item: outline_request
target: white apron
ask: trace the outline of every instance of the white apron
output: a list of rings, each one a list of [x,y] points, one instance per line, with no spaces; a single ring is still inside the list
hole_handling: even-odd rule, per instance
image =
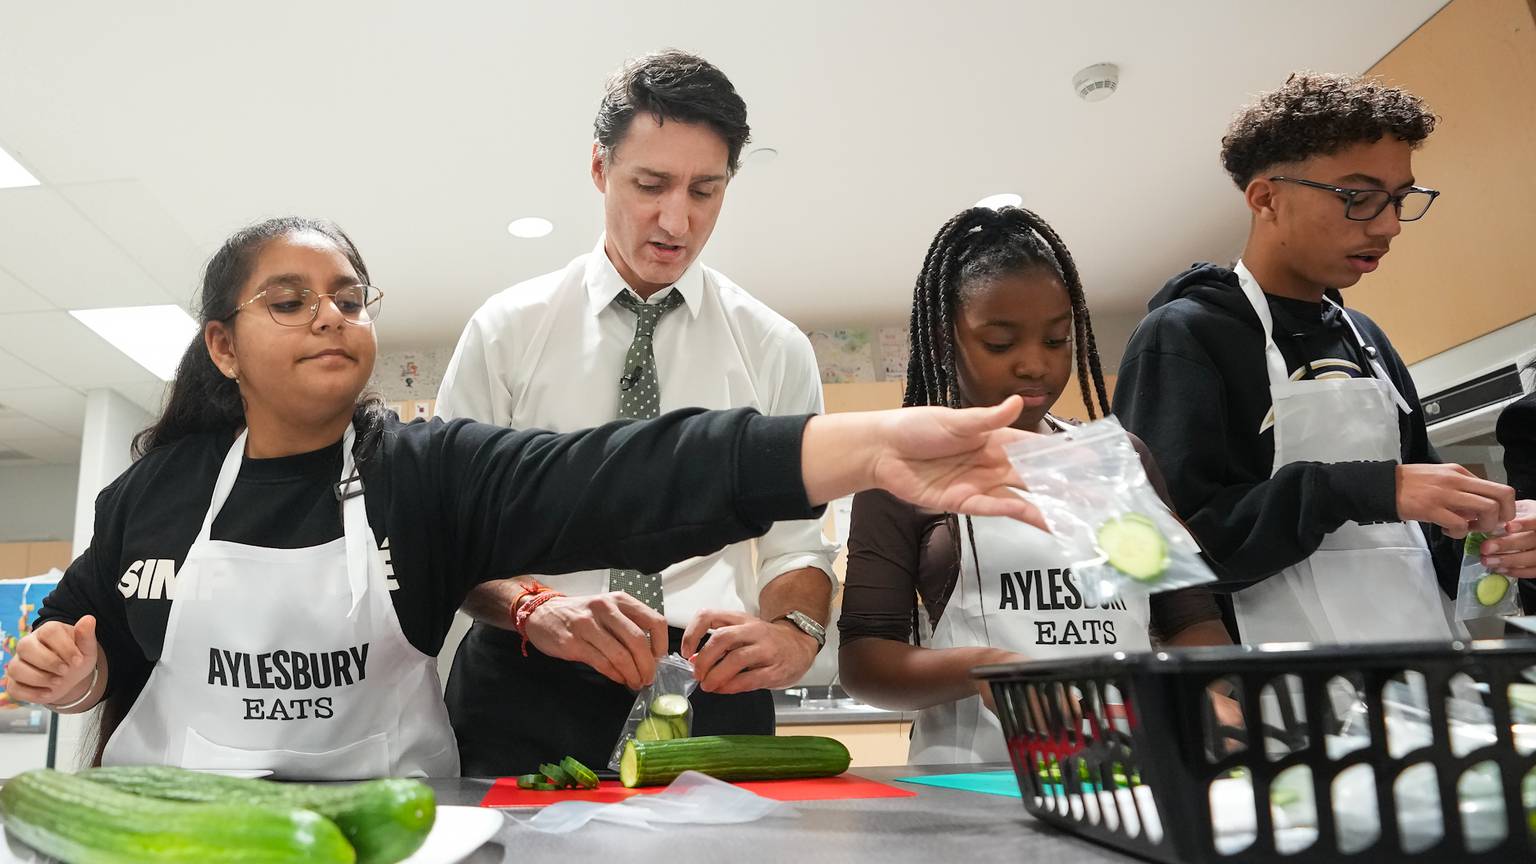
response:
[[[178,576],[160,657],[140,695],[103,750],[103,764],[165,764],[197,769],[265,769],[284,779],[335,780],[396,776],[458,776],[458,751],[442,699],[435,659],[416,650],[404,637],[385,583],[384,568],[368,522],[359,480],[353,476],[353,431],[349,426],[343,442],[342,488],[352,495],[341,504],[345,536],[320,546],[296,549],[265,548],[209,539],[211,526],[232,489],[243,460],[246,436],[243,432],[225,457],[208,512]]]
[[[1348,643],[1452,639],[1446,598],[1440,590],[1430,555],[1418,524],[1398,522],[1364,525],[1348,522],[1326,536],[1312,556],[1232,595],[1241,637],[1244,643],[1283,642]],[[1291,381],[1273,335],[1272,315],[1262,291],[1247,271],[1239,270],[1240,284],[1263,327],[1267,369],[1274,410],[1274,471],[1291,462],[1401,461],[1397,412],[1412,413],[1347,314],[1340,310],[1375,376],[1349,379]]]
[[[963,647],[993,647],[1016,652],[1034,660],[1148,651],[1149,600],[1146,594],[1131,595],[1109,605],[1125,608],[1085,608],[1084,594],[1053,539],[1043,531],[1004,517],[971,518],[976,542],[975,556],[965,529],[966,516],[957,522],[961,554],[960,575],[936,627],[929,647],[936,649]],[[910,764],[951,764],[977,762],[1006,762],[1009,758],[999,721],[977,695],[922,710],[914,724],[909,754]],[[983,559],[979,576],[976,555]]]

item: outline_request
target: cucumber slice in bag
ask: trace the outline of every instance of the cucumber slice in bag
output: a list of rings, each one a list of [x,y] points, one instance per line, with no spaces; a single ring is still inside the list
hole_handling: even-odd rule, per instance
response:
[[[682,695],[673,693],[658,695],[650,703],[649,710],[650,716],[667,718],[684,716],[688,713],[690,706],[688,699]]]
[[[1096,539],[1111,567],[1140,582],[1153,582],[1165,573],[1169,564],[1167,540],[1151,519],[1140,514],[1130,513],[1106,521],[1098,529]]]
[[[1496,606],[1502,601],[1508,593],[1510,588],[1509,581],[1505,576],[1499,574],[1487,573],[1478,579],[1475,586],[1475,596],[1479,603],[1486,607]]]
[[[641,721],[635,730],[634,737],[641,741],[649,741],[670,740],[675,737],[674,728],[669,719],[649,716]]]

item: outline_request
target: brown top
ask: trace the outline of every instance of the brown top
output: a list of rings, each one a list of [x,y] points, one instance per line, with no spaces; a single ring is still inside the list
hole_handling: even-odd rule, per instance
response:
[[[839,621],[840,641],[845,644],[864,638],[881,638],[904,642],[910,641],[916,602],[920,598],[931,623],[939,622],[959,571],[959,548],[953,535],[954,516],[918,508],[880,490],[858,493],[853,500],[846,578]],[[1165,639],[1193,624],[1222,617],[1212,593],[1203,586],[1153,594],[1150,601],[1152,638]],[[1165,482],[1143,443],[1132,436],[1154,488],[1167,501]]]

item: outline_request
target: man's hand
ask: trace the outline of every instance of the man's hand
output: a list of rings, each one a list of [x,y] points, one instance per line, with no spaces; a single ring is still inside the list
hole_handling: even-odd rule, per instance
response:
[[[525,629],[528,640],[544,654],[561,659],[584,663],[608,678],[637,691],[653,682],[657,660],[665,655],[669,643],[665,617],[624,591],[576,597],[555,597],[539,605],[527,619]]]
[[[1449,537],[1462,538],[1472,531],[1493,532],[1515,517],[1515,493],[1509,486],[1478,478],[1462,466],[1453,464],[1411,464],[1396,466],[1396,499],[1399,518],[1406,521],[1419,521],[1439,525]]]
[[[1536,501],[1522,500],[1516,502],[1516,518],[1505,524],[1505,535],[1485,540],[1481,547],[1481,562],[1491,571],[1517,578],[1527,579],[1536,578]]]
[[[702,610],[686,628],[681,647],[682,655],[691,659],[700,688],[706,692],[730,694],[760,689],[775,689],[789,686],[800,680],[813,663],[818,652],[817,641],[788,621],[769,622],[743,612]],[[707,632],[710,639],[701,651],[697,647]]]
[[[50,706],[73,703],[86,695],[98,662],[99,648],[95,635],[95,616],[85,615],[74,626],[58,621],[48,621],[19,641],[14,658],[6,665],[6,691],[18,700]],[[81,711],[91,706],[81,705]]]

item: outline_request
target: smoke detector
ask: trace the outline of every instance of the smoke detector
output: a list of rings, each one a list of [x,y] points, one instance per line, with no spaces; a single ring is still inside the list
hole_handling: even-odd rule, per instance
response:
[[[1117,90],[1119,75],[1118,65],[1111,63],[1099,63],[1084,68],[1073,75],[1073,87],[1079,97],[1088,102],[1099,102],[1108,98]]]

